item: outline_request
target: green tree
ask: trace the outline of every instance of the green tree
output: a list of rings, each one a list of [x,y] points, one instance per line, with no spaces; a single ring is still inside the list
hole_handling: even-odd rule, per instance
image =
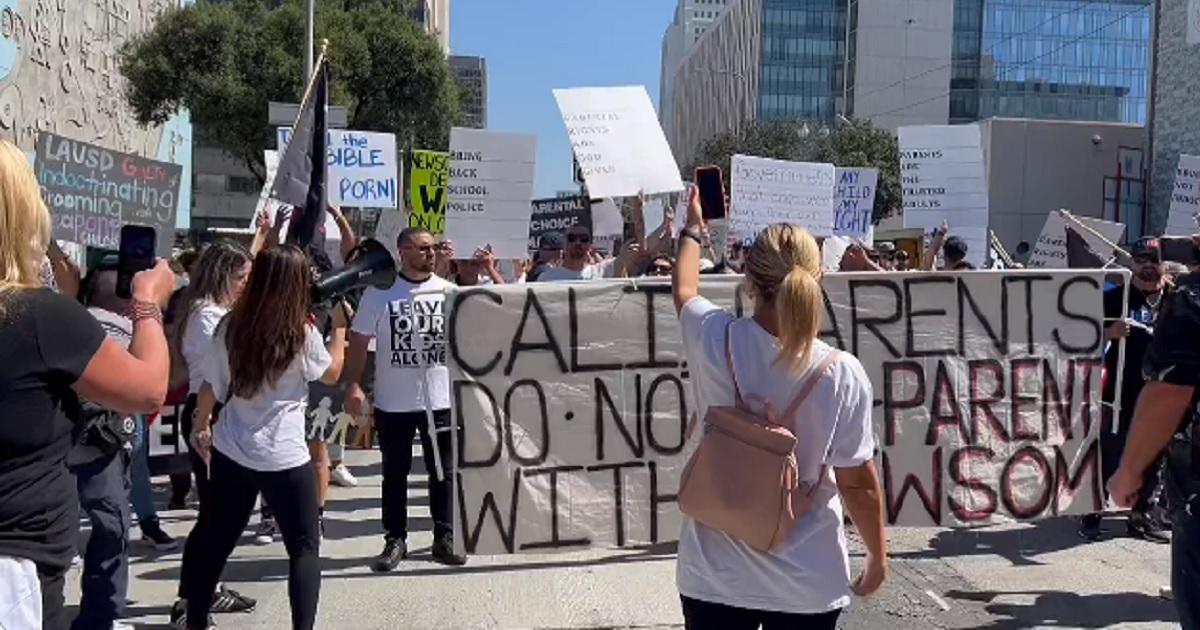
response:
[[[265,179],[264,150],[275,146],[275,133],[267,121],[268,102],[299,102],[305,88],[304,69],[305,0],[266,3],[261,0],[208,1],[173,11],[158,21],[153,29],[129,41],[120,52],[120,68],[126,80],[125,99],[141,124],[160,124],[185,107],[201,136],[246,163],[260,179]],[[315,29],[317,41],[327,40],[332,80],[330,102],[348,108],[351,129],[395,133],[400,148],[446,149],[450,127],[458,121],[460,98],[454,76],[439,45],[409,17],[412,0],[318,0]]]
[[[701,165],[717,165],[722,168],[728,187],[732,155],[738,154],[792,161],[825,162],[844,167],[870,167],[879,170],[873,220],[877,223],[889,213],[902,207],[897,138],[888,131],[876,128],[867,120],[853,120],[834,126],[812,121],[775,121],[767,122],[749,121],[736,130],[722,133],[710,138],[703,144],[694,164],[685,171],[685,178],[690,178],[692,169]]]

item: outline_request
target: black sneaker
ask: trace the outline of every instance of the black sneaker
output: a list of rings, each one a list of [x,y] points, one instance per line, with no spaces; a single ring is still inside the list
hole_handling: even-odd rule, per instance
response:
[[[371,567],[372,571],[379,573],[389,572],[395,569],[398,565],[400,561],[407,557],[407,550],[405,541],[401,539],[388,539],[382,552],[372,562]]]
[[[1127,524],[1128,532],[1130,536],[1153,542],[1165,544],[1171,542],[1171,538],[1156,520],[1148,517],[1146,514],[1134,512],[1130,514]]]
[[[214,594],[212,605],[210,611],[217,613],[247,613],[251,612],[255,609],[257,601],[223,585],[219,585],[217,590]]]
[[[151,546],[156,550],[161,551],[172,551],[178,548],[178,543],[156,524],[147,523],[141,526],[142,536],[141,538],[142,542]]]
[[[1082,517],[1080,523],[1078,532],[1080,536],[1086,540],[1093,542],[1099,541],[1102,533],[1101,526],[1102,517],[1098,514],[1089,514]]]
[[[175,630],[191,630],[189,627],[186,612],[186,604],[181,600],[176,600],[172,606],[169,614],[170,622],[170,627]],[[206,629],[211,630],[217,628],[210,614],[205,625]]]
[[[463,555],[457,554],[454,549],[452,534],[444,534],[436,537],[431,553],[434,560],[440,563],[452,566],[459,566],[463,565],[467,562],[467,558]]]

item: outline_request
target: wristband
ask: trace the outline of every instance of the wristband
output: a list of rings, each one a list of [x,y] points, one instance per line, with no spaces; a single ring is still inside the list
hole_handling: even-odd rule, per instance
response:
[[[142,320],[151,319],[158,322],[161,326],[163,323],[163,317],[162,312],[158,305],[151,302],[136,300],[132,300],[126,310],[126,317],[130,319],[134,324]]]
[[[693,240],[697,245],[703,247],[703,239],[699,232],[694,228],[683,228],[679,234],[679,240],[681,241],[686,238]]]

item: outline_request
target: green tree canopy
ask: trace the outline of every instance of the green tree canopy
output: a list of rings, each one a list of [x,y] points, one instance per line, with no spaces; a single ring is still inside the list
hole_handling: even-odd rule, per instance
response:
[[[304,90],[305,0],[269,3],[258,0],[233,0],[225,2],[201,2],[166,14],[153,29],[129,41],[120,53],[121,70],[126,79],[125,99],[142,124],[160,124],[185,107],[202,136],[245,162],[260,178],[266,177],[262,151],[275,146],[275,132],[267,123],[268,102],[299,102]],[[409,17],[412,0],[318,0],[315,29],[317,41],[328,40],[332,80],[330,102],[348,108],[351,129],[395,133],[399,148],[446,149],[450,126],[458,120],[460,98],[452,70],[437,42]]]
[[[727,187],[732,156],[738,154],[782,160],[831,163],[843,167],[871,167],[879,170],[873,220],[877,223],[889,213],[902,207],[897,138],[889,132],[874,127],[868,120],[854,120],[834,126],[810,121],[775,121],[769,122],[749,121],[738,129],[715,135],[703,144],[694,164],[684,174],[686,180],[697,165],[717,165],[722,167]]]

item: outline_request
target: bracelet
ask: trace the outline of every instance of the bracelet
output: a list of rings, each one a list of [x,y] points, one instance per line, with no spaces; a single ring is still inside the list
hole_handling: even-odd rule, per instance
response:
[[[691,239],[699,246],[703,247],[703,239],[699,232],[693,228],[683,228],[679,234],[679,240],[681,241],[685,238]]]
[[[142,320],[151,319],[158,322],[161,326],[163,323],[163,317],[162,312],[158,305],[151,302],[136,300],[132,300],[126,310],[126,316],[135,324]]]

